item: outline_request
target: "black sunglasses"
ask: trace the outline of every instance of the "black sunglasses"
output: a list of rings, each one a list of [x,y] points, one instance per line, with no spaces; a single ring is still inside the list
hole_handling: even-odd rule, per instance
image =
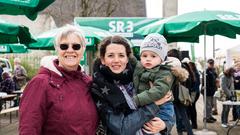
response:
[[[69,48],[69,44],[60,44],[59,46],[61,50],[67,50]],[[72,44],[72,49],[75,50],[80,50],[81,46],[80,44]]]

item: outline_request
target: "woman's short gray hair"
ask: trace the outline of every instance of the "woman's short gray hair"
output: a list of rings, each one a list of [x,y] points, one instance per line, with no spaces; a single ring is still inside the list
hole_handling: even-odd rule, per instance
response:
[[[14,63],[21,63],[21,59],[17,57],[15,58],[14,59]]]
[[[66,38],[68,35],[73,34],[74,34],[80,38],[81,43],[79,43],[83,46],[86,46],[85,35],[84,35],[82,30],[77,26],[70,25],[66,25],[62,27],[60,32],[55,36],[55,41],[54,45],[56,46],[59,45],[59,44],[62,39],[62,38]]]

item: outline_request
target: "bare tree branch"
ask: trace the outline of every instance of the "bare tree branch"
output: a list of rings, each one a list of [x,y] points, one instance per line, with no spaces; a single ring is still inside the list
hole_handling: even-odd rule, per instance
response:
[[[106,16],[111,16],[114,11],[116,11],[117,8],[119,4],[119,0],[108,0],[110,1],[106,4],[108,4],[106,12]]]
[[[104,4],[105,6],[106,2],[102,2],[102,3],[96,6],[94,12],[99,14],[98,15],[101,14],[98,12],[104,12],[100,10],[104,9]],[[96,16],[97,16],[97,15],[96,15]]]
[[[82,17],[97,16],[102,16],[107,17],[105,16],[110,16],[118,9],[119,5],[119,0],[57,0],[50,6],[52,7],[44,11],[44,13],[52,16],[55,21],[57,25],[57,26],[61,26],[66,23],[70,23],[73,21],[74,17],[78,17],[78,16]]]

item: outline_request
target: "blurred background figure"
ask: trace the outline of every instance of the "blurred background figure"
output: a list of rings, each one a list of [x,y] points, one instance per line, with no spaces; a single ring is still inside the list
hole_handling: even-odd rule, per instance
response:
[[[2,77],[2,81],[0,83],[0,92],[2,92],[8,94],[12,94],[12,92],[16,90],[15,82],[13,80],[10,73],[6,71],[4,71],[1,76]],[[17,99],[14,99],[13,102],[14,102],[13,107],[17,106],[18,104],[18,103]]]
[[[14,90],[15,92],[15,84],[13,80],[10,75],[11,74],[7,72],[3,72],[2,75],[2,81],[0,83],[0,92],[4,92],[8,94],[11,94]]]
[[[3,70],[2,63],[0,63],[0,83],[2,80],[2,76]]]
[[[240,90],[240,62],[238,62],[237,64],[236,62],[234,69],[235,67],[234,80],[234,86],[235,90]]]
[[[225,100],[235,100],[233,99],[234,95],[234,80],[233,76],[234,76],[235,69],[231,67],[231,68],[226,69],[224,72],[223,76],[221,78],[221,87],[224,92],[224,95],[225,93],[227,99]],[[228,127],[228,116],[230,109],[231,106],[227,105],[223,105],[223,107],[221,117],[222,127]]]
[[[21,62],[20,58],[15,58],[14,61],[14,68],[13,75],[13,79],[16,85],[16,90],[20,90],[22,86],[24,86],[26,83],[27,73],[25,69],[21,64]]]
[[[237,62],[234,67],[235,68],[234,79],[234,89],[236,90],[240,90],[240,62]],[[233,106],[232,114],[233,116],[233,121],[236,121],[238,117],[237,111],[237,107],[240,107],[238,106]]]
[[[179,84],[177,82],[176,84],[171,91],[173,91],[174,99],[174,106],[176,117],[176,126],[178,135],[183,135],[183,131],[184,132],[186,131],[188,135],[193,135],[192,126],[190,123],[190,119],[187,113],[188,107],[188,106],[183,105],[178,99]],[[172,49],[168,51],[168,57],[174,57],[180,60],[181,60],[181,56],[179,50],[175,49]],[[190,83],[191,85],[189,78],[185,81],[180,83],[182,84],[180,85],[184,85],[189,91]],[[189,60],[189,59],[184,59],[186,60],[180,61],[185,63],[190,61]],[[186,68],[182,62],[182,67],[186,69],[187,70]],[[188,71],[186,71],[188,73],[189,75]]]
[[[180,62],[182,62],[182,66],[188,71],[189,75],[187,80],[183,83],[182,84],[187,88],[188,88],[190,96],[193,98],[192,101],[194,101],[195,98],[196,94],[194,91],[193,86],[195,79],[195,75],[192,69],[189,64],[190,60],[188,57],[186,57]],[[188,106],[187,106],[186,110],[188,115],[189,120],[191,121],[192,127],[192,128],[197,129],[197,122],[196,118],[197,118],[195,106],[194,102],[192,102],[193,103]]]
[[[212,59],[208,59],[207,64],[208,62],[208,66],[206,70],[206,119],[203,119],[208,123],[212,123],[216,122],[216,120],[212,115],[213,104],[214,100],[213,96],[215,92],[217,89],[216,83],[217,77],[218,77],[214,67],[214,60]],[[201,93],[204,94],[204,83],[202,83],[202,87],[203,86],[201,90]],[[205,77],[201,78],[204,79],[204,78]],[[204,80],[201,81],[204,82]]]
[[[190,68],[193,73],[192,78],[193,76],[192,81],[192,86],[191,95],[193,102],[192,100],[192,105],[188,107],[188,114],[190,114],[190,119],[192,124],[192,128],[195,129],[199,128],[198,127],[197,120],[197,118],[196,103],[199,98],[200,94],[200,88],[199,90],[200,82],[200,75],[198,69],[196,67],[195,63],[191,61],[188,63]]]

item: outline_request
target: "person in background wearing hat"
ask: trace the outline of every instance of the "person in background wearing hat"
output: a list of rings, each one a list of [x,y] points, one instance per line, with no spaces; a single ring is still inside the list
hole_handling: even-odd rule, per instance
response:
[[[137,95],[134,96],[135,101],[138,106],[143,106],[154,102],[155,100],[163,98],[171,89],[176,77],[180,77],[182,72],[183,68],[181,68],[181,62],[177,59],[172,57],[167,59],[167,54],[168,48],[166,39],[162,35],[155,33],[147,35],[140,46],[140,61],[137,65],[134,72],[134,77],[133,82],[136,89]],[[160,110],[158,114],[161,119],[165,121],[170,121],[168,122],[172,125],[168,126],[172,128],[175,123],[176,119],[175,118],[175,114],[173,105],[172,100],[159,106]],[[174,70],[176,72],[171,72]],[[172,130],[170,128],[169,132]]]
[[[13,79],[16,85],[16,90],[20,90],[22,86],[23,87],[26,83],[27,73],[25,69],[21,64],[21,62],[20,58],[15,58],[14,61],[14,68],[13,75]]]
[[[216,122],[216,119],[212,116],[213,102],[214,99],[213,98],[214,94],[217,89],[216,80],[217,82],[217,77],[218,77],[214,67],[214,60],[212,59],[207,60],[208,66],[206,70],[206,118],[203,119],[206,120],[207,123],[212,123]],[[203,76],[202,84],[203,88],[202,86],[201,93],[204,94],[204,78]]]

